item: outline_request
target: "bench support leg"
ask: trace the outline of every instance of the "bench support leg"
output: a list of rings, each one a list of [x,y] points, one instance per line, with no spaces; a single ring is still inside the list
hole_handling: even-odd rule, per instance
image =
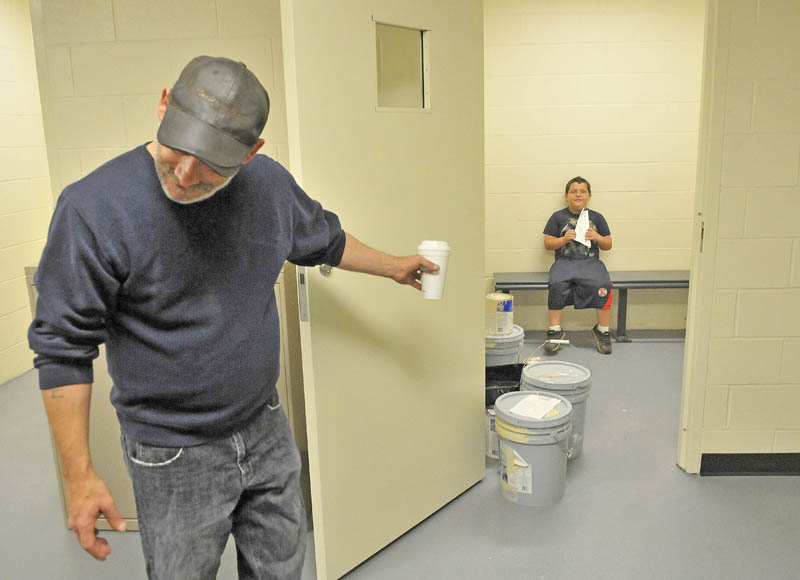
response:
[[[631,338],[627,334],[626,322],[627,316],[627,288],[621,288],[617,290],[618,294],[618,312],[617,325],[616,342],[631,342]]]

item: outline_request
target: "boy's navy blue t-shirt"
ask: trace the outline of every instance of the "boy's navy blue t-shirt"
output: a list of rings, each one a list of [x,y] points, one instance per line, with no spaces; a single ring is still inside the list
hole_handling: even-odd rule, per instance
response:
[[[550,235],[556,237],[562,237],[568,229],[575,229],[579,215],[571,212],[568,206],[552,214],[544,228],[543,234]],[[554,252],[555,258],[599,259],[600,250],[596,242],[591,241],[591,247],[587,247],[577,241],[573,240]],[[608,224],[602,214],[588,208],[590,227],[603,236],[607,236],[611,233]]]

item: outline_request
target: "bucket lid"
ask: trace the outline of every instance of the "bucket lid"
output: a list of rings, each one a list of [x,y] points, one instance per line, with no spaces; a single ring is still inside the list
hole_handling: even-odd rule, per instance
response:
[[[534,391],[520,391],[503,394],[495,402],[496,417],[510,424],[528,428],[543,428],[559,426],[570,421],[572,412],[572,404],[565,398],[552,392]],[[517,405],[524,402],[529,397],[535,397],[543,400],[547,399],[551,403],[556,400],[552,411],[540,419],[514,411]]]
[[[530,363],[524,367],[522,373],[522,382],[526,385],[549,390],[561,390],[566,391],[583,388],[591,384],[591,372],[585,367],[574,363],[563,361],[542,361]]]
[[[506,335],[486,335],[486,343],[495,343],[518,342],[524,340],[524,329],[520,326],[514,324],[511,333]]]
[[[496,292],[492,293],[486,294],[486,299],[500,301],[513,301],[513,297],[511,294]]]

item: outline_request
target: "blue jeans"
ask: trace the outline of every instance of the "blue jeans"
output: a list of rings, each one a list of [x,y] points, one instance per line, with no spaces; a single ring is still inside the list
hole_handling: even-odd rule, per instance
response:
[[[274,394],[272,403],[244,428],[223,439],[201,445],[182,448],[159,447],[141,444],[122,436],[125,462],[133,483],[142,544],[149,580],[214,580],[222,555],[230,533],[234,536],[240,580],[300,580],[305,550],[306,518],[299,484],[300,458],[285,415]]]

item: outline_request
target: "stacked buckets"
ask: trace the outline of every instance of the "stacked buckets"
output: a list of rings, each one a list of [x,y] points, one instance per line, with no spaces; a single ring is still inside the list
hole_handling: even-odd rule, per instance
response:
[[[575,363],[554,361],[543,361],[530,363],[522,369],[521,390],[504,394],[495,401],[494,429],[498,438],[501,494],[512,502],[530,506],[546,506],[558,501],[564,493],[568,460],[578,457],[582,451],[587,398],[591,387],[591,374],[588,369]]]
[[[539,360],[523,366],[518,364],[524,339],[524,330],[513,322],[513,298],[508,294],[493,293],[486,296],[486,321],[485,354],[486,367],[504,367],[491,369],[493,374],[508,370],[513,371],[513,391],[500,395],[486,411],[486,453],[488,457],[499,459],[501,495],[513,502],[529,506],[547,506],[559,500],[564,495],[568,460],[578,457],[582,452],[587,401],[591,385],[591,372],[583,366],[569,362]],[[487,406],[489,402],[490,372],[487,369]]]

